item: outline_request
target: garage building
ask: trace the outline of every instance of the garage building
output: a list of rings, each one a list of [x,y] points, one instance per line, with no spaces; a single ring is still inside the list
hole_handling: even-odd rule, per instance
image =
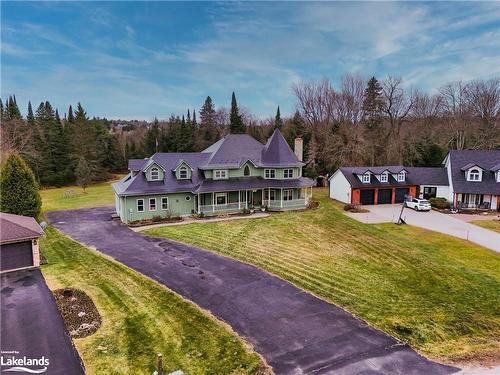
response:
[[[15,270],[37,267],[40,265],[40,261],[38,239],[43,234],[43,230],[34,218],[5,213],[0,213],[0,272],[7,272]]]

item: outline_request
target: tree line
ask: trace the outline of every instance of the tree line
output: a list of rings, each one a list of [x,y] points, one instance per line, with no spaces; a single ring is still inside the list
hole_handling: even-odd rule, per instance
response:
[[[432,94],[406,87],[402,79],[390,76],[379,81],[375,76],[369,79],[347,73],[337,89],[326,79],[294,85],[292,89],[296,97],[296,110],[292,117],[282,117],[278,106],[274,116],[267,119],[258,119],[247,110],[239,106],[233,91],[230,107],[217,107],[209,95],[198,112],[194,110],[163,120],[156,119],[145,126],[128,123],[122,127],[119,121],[88,117],[82,105],[78,103],[74,114],[71,105],[62,119],[49,102],[41,102],[34,114],[29,102],[26,117],[22,116],[14,96],[0,103],[2,120],[2,150],[12,150],[21,155],[32,169],[41,185],[48,186],[79,182],[84,185],[93,180],[106,179],[112,172],[125,170],[127,159],[148,157],[157,152],[190,152],[201,151],[228,133],[247,133],[264,143],[275,128],[280,128],[291,147],[296,136],[304,139],[305,174],[313,177],[330,173],[342,165],[372,165],[403,164],[411,166],[438,166],[449,149],[488,149],[500,147],[500,134],[498,125],[500,106],[500,78],[447,84]]]

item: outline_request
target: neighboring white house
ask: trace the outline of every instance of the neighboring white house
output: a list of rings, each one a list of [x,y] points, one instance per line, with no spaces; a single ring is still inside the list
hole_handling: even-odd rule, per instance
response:
[[[330,197],[345,203],[358,204],[386,204],[402,202],[406,196],[417,196],[428,199],[434,197],[441,197],[447,199],[453,206],[463,208],[479,208],[500,210],[500,150],[454,150],[449,152],[443,162],[443,167],[434,168],[420,167],[389,166],[373,167],[341,167],[329,178],[330,188]]]

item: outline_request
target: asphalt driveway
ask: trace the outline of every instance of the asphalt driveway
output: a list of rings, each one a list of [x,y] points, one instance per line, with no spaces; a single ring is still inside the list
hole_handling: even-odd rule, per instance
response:
[[[495,232],[466,222],[451,214],[444,214],[432,210],[428,212],[418,212],[408,208],[405,208],[402,216],[406,223],[416,226],[446,234],[470,241],[500,253],[500,234]],[[400,203],[393,205],[386,205],[364,206],[371,212],[365,213],[348,213],[348,215],[364,223],[384,223],[397,222],[402,206]]]
[[[111,219],[112,207],[53,212],[47,214],[54,226],[73,238],[106,254],[159,282],[194,302],[228,324],[254,346],[255,350],[262,355],[278,374],[450,374],[459,369],[432,362],[419,355],[407,346],[349,314],[343,310],[253,266],[194,247],[163,239],[149,238],[133,231]]]
[[[50,362],[45,366],[21,366],[33,370],[40,370],[47,366],[46,374],[75,375],[84,374],[79,356],[66,330],[52,294],[48,288],[40,271],[36,269],[13,272],[1,275],[1,349],[4,363],[9,357],[39,359],[43,356]],[[15,366],[5,365],[1,367],[1,373],[12,373],[5,371]]]

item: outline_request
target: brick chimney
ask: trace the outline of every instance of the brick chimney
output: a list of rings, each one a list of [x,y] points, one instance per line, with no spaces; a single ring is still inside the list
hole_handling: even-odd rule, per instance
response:
[[[303,139],[299,137],[295,139],[294,144],[294,152],[299,161],[303,162]]]

